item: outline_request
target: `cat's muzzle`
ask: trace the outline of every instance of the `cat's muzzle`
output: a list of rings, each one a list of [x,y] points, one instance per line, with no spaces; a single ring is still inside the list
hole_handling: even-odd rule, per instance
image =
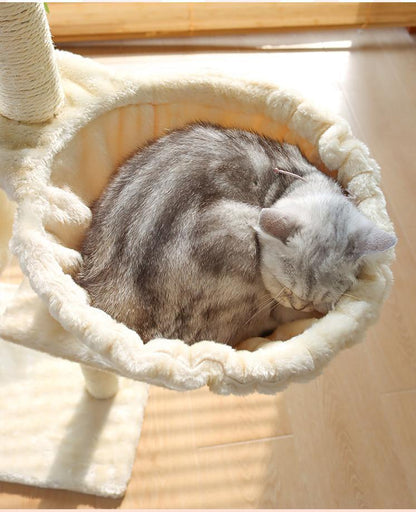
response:
[[[300,298],[289,289],[286,289],[280,293],[277,300],[279,304],[285,307],[299,311],[309,312],[315,310],[314,305],[310,301],[306,301]]]

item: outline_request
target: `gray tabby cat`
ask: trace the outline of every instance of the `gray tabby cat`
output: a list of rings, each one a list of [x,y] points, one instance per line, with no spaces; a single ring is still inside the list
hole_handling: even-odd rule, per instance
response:
[[[304,316],[306,311],[315,310],[326,313],[354,282],[362,260],[372,253],[386,250],[396,243],[395,237],[379,229],[363,215],[343,193],[339,185],[312,166],[294,145],[282,144],[251,132],[198,123],[172,132],[146,146],[123,164],[93,208],[92,223],[82,246],[83,266],[76,280],[89,292],[92,304],[139,333],[144,341],[157,337],[180,338],[190,344],[200,340],[214,340],[234,346],[242,340],[274,329],[279,323]]]

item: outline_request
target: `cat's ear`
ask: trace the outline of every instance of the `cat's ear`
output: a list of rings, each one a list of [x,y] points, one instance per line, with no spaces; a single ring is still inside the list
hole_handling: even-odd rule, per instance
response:
[[[274,237],[284,242],[285,242],[297,227],[297,222],[273,208],[265,208],[261,210],[259,221],[259,225],[262,231],[269,235]]]
[[[372,229],[361,235],[356,242],[355,247],[355,256],[359,258],[366,255],[383,252],[395,246],[397,242],[396,236],[381,229],[373,225]]]

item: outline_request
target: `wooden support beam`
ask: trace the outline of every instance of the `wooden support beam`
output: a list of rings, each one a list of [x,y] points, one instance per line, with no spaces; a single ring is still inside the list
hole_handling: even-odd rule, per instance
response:
[[[95,40],[104,40],[201,35],[312,28],[340,27],[397,26],[416,27],[416,3],[391,2],[387,3],[368,2],[362,3],[344,3],[340,2],[328,3],[288,3],[284,2],[268,3],[222,3],[212,2],[180,3],[173,2],[153,3],[134,2],[130,3],[49,3],[49,21],[55,42]]]

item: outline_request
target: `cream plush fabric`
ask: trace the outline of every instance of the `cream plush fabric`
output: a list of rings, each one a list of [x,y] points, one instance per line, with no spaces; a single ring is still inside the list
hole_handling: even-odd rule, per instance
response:
[[[103,496],[118,497],[123,495],[129,481],[139,439],[149,385],[128,379],[120,379],[118,393],[114,398],[106,400],[95,400],[85,390],[84,381],[80,368],[70,362],[0,340],[0,383],[2,391],[0,395],[0,480],[16,483],[71,490]],[[13,291],[14,285],[0,285],[0,311],[3,302]]]
[[[179,340],[157,339],[143,345],[138,335],[99,310],[89,306],[87,294],[70,278],[80,263],[79,246],[91,216],[89,206],[99,195],[114,170],[139,145],[164,133],[166,129],[179,127],[190,121],[205,120],[228,126],[254,129],[274,138],[298,144],[309,159],[322,170],[333,174],[355,196],[360,209],[381,227],[391,232],[393,228],[386,212],[384,197],[380,189],[380,171],[364,144],[354,138],[346,122],[311,105],[295,94],[272,85],[218,76],[145,75],[115,76],[108,70],[87,59],[64,52],[55,52],[65,94],[65,105],[51,122],[30,126],[1,118],[0,184],[18,205],[11,247],[28,279],[11,299],[0,323],[0,336],[7,340],[135,379],[181,390],[197,388],[206,384],[217,393],[277,392],[290,382],[312,377],[342,348],[362,338],[366,328],[375,320],[392,282],[390,268],[393,250],[383,254],[379,261],[364,268],[357,286],[350,292],[359,299],[345,297],[336,308],[301,334],[285,342],[267,341],[254,350],[238,350],[210,341],[202,341],[190,347]],[[2,220],[0,242],[7,238],[9,223]]]

